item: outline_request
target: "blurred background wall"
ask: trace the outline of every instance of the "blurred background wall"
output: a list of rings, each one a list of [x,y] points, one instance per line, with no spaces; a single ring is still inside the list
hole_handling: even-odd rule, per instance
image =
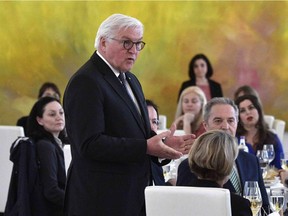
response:
[[[155,101],[160,106],[160,113],[168,116],[168,125],[172,123],[176,106],[178,91],[182,82],[188,79],[188,65],[192,57],[198,53],[203,53],[208,56],[214,69],[213,79],[221,83],[225,96],[232,97],[234,92],[240,85],[247,84],[253,86],[259,92],[266,113],[288,121],[288,26],[288,2],[282,1],[218,1],[100,1],[89,1],[85,2],[77,1],[35,1],[25,2],[19,1],[9,2],[0,2],[0,76],[0,124],[15,125],[18,118],[29,113],[32,106],[36,100],[39,88],[44,81],[54,81],[60,88],[62,95],[69,79],[82,64],[90,57],[94,50],[94,41],[97,28],[103,20],[113,13],[123,13],[140,19],[145,26],[144,40],[147,45],[141,53],[132,71],[136,74],[142,84],[146,97]]]

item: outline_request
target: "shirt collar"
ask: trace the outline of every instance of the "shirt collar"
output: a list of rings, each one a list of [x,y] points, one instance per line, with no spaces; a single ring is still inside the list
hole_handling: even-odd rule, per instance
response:
[[[101,59],[108,65],[115,75],[117,78],[119,76],[120,72],[109,64],[109,63],[98,51],[98,49],[96,52]]]

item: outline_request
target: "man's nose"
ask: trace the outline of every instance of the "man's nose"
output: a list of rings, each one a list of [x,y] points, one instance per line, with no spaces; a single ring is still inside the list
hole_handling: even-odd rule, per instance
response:
[[[132,53],[134,53],[138,52],[136,46],[138,45],[134,44],[133,45],[128,51]]]
[[[221,129],[225,129],[225,130],[229,129],[229,123],[227,121],[223,121],[221,125]]]

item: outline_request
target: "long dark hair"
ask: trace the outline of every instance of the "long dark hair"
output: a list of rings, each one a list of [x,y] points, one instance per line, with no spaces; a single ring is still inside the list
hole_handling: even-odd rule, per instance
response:
[[[262,107],[257,97],[253,95],[245,95],[238,97],[235,101],[235,103],[240,111],[239,104],[245,100],[250,100],[258,112],[259,118],[258,123],[257,121],[256,127],[258,130],[256,139],[255,137],[254,137],[256,146],[254,150],[263,149],[263,144],[268,143],[274,143],[273,140],[272,132],[269,131],[269,127],[265,121],[263,112]],[[236,132],[237,136],[245,135],[247,132],[243,126],[243,124],[240,117],[239,118],[239,123],[237,127],[237,131]]]
[[[213,74],[213,69],[211,64],[208,58],[203,54],[196,54],[191,60],[189,65],[189,69],[188,74],[191,80],[195,80],[196,79],[194,71],[194,66],[195,62],[199,59],[203,59],[206,63],[207,65],[207,69],[206,78],[209,79]]]
[[[34,141],[45,138],[49,139],[51,142],[55,142],[54,136],[51,133],[44,129],[44,127],[38,123],[37,118],[38,117],[42,118],[43,117],[44,109],[47,104],[52,102],[55,101],[61,104],[56,98],[48,97],[43,97],[38,100],[33,106],[28,118],[27,131],[27,136],[31,137]],[[67,138],[66,131],[64,128],[60,133],[58,138],[64,143],[68,140]]]

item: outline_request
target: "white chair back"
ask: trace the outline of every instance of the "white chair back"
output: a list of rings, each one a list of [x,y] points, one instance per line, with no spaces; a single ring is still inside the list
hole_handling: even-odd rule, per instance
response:
[[[167,128],[167,119],[166,115],[159,115],[159,124],[158,128],[159,130],[163,130]]]
[[[189,187],[177,186],[148,186],[145,190],[145,194],[146,212],[147,216],[193,216],[191,215],[204,216],[210,215],[217,216],[231,216],[230,192],[226,189],[220,188]]]
[[[275,117],[272,115],[264,115],[264,120],[268,125],[269,129],[272,129],[274,120],[275,120]]]
[[[285,131],[286,122],[282,120],[278,119],[275,119],[273,123],[273,124],[272,128],[276,131],[275,132],[278,136],[282,144],[283,145],[284,145],[283,143]]]
[[[12,144],[16,139],[16,138],[20,136],[24,136],[24,132],[23,127],[15,126],[0,126],[0,157],[0,171],[1,175],[0,182],[0,212],[4,212],[8,194],[8,192],[13,164],[9,159],[10,155],[10,148]]]

